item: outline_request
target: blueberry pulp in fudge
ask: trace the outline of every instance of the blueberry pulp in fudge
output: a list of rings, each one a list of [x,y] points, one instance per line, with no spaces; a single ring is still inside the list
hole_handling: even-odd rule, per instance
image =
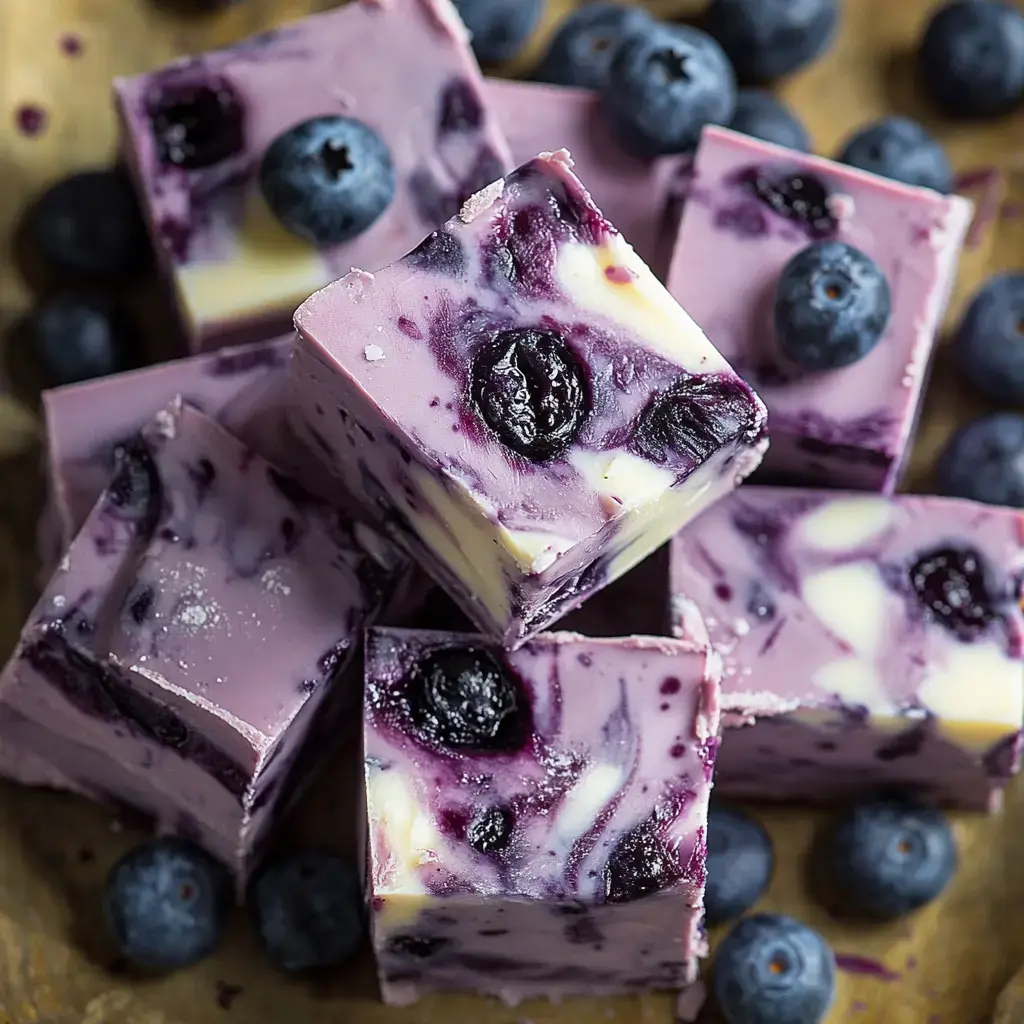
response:
[[[357,0],[339,9],[307,18],[225,49],[182,60],[161,70],[115,83],[125,146],[166,273],[172,280],[193,346],[206,349],[231,341],[255,341],[287,328],[296,305],[313,291],[357,266],[372,271],[400,257],[457,210],[464,199],[511,167],[506,144],[485,103],[479,69],[451,0]],[[372,139],[392,173],[368,173],[353,191],[366,196],[371,184],[393,179],[393,195],[381,214],[353,238],[338,244],[312,244],[286,230],[264,197],[259,181],[261,164],[272,142],[299,125],[323,115],[356,119],[355,135]],[[368,154],[325,138],[319,153],[327,187],[344,184],[344,174],[362,175]]]
[[[406,1004],[427,991],[457,989],[497,996],[511,1003],[535,996],[598,995],[680,986],[694,980],[697,956],[703,955],[702,909],[707,809],[718,732],[719,660],[705,644],[648,637],[600,640],[571,633],[542,634],[511,654],[475,635],[376,629],[367,638],[364,740],[372,940],[385,1002]]]
[[[359,681],[347,676],[365,626],[376,621],[406,571],[406,563],[386,541],[317,500],[201,413],[177,401],[161,413],[123,453],[111,481],[37,604],[0,679],[0,746],[42,757],[76,788],[101,800],[130,805],[153,816],[161,828],[199,841],[233,869],[241,886],[277,818],[337,739],[359,702]]]
[[[365,495],[386,528],[453,597],[482,631],[513,648],[637,563],[704,507],[734,488],[759,462],[767,442],[763,406],[601,214],[571,170],[567,153],[537,157],[469,201],[459,214],[402,260],[376,275],[355,272],[312,296],[295,314],[299,337],[290,370],[296,431],[348,492]]]
[[[698,150],[668,276],[668,288],[705,331],[712,342],[764,399],[769,411],[772,443],[761,471],[781,481],[891,493],[908,454],[935,339],[954,279],[959,251],[972,214],[969,201],[910,186],[718,128],[706,128]],[[775,323],[775,295],[784,267],[800,253],[827,241],[854,247],[877,267],[890,307],[884,331],[864,357],[835,369],[805,369],[783,356]],[[842,304],[858,283],[843,269],[820,277],[822,305]]]
[[[840,801],[874,788],[897,787],[931,801],[974,809],[997,808],[1004,783],[1018,768],[1024,696],[1024,512],[938,497],[876,495],[746,486],[705,513],[671,542],[671,588],[675,628],[691,634],[704,619],[713,645],[723,657],[723,723],[726,728],[715,780],[726,797]]]

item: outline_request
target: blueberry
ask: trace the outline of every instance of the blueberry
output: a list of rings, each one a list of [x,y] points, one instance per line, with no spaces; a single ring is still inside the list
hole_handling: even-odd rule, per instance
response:
[[[759,822],[740,809],[713,802],[709,809],[707,831],[706,885],[704,902],[706,924],[712,926],[741,915],[753,906],[767,888],[774,866],[774,857],[770,838]]]
[[[620,836],[607,861],[604,870],[604,891],[606,903],[630,902],[664,890],[678,881],[682,873],[676,859],[650,824],[644,823]]]
[[[149,969],[168,971],[188,966],[208,956],[219,943],[231,900],[231,882],[226,870],[201,849],[180,839],[162,838],[138,846],[126,853],[109,871],[104,892],[104,908],[107,924],[123,955],[135,964]]]
[[[911,587],[918,601],[930,617],[962,641],[969,642],[977,638],[988,628],[994,617],[993,603],[986,577],[985,562],[978,551],[968,548],[942,547],[922,554],[909,569],[908,575]]]
[[[1010,113],[1024,97],[1024,13],[999,0],[954,0],[940,8],[926,26],[918,52],[918,67],[924,89],[942,112],[949,116],[963,118],[986,118]]]
[[[455,5],[471,36],[471,45],[479,61],[484,64],[494,64],[513,58],[523,47],[538,25],[544,6],[544,0],[454,0]]]
[[[936,898],[951,880],[957,868],[957,849],[951,829],[944,815],[936,809],[897,799],[877,799],[851,808],[839,818],[830,836],[828,862],[832,881],[842,910],[856,916],[884,920],[895,919],[923,906]]]
[[[713,989],[718,1007],[726,1024],[818,1024],[825,1016],[835,996],[835,957],[819,934],[791,917],[766,913],[750,916],[738,922],[719,947],[714,964]]]
[[[127,367],[139,345],[134,326],[119,307],[104,299],[62,293],[46,301],[35,311],[32,323],[35,346],[48,376],[55,384],[67,384],[112,374]]]
[[[842,241],[815,242],[796,254],[785,266],[776,285],[773,314],[777,345],[784,358],[810,372],[822,372],[850,366],[866,356],[877,344],[887,329],[891,312],[891,295],[888,282],[876,263],[867,255]]]
[[[530,725],[528,701],[518,681],[511,675],[486,651],[473,648],[443,648],[422,659],[411,672],[405,695],[409,717],[416,732],[428,742],[457,751],[484,753],[509,753],[520,749],[528,737]]]
[[[260,938],[272,962],[281,969],[290,972],[337,966],[350,959],[357,949],[365,932],[362,891],[357,870],[346,860],[326,853],[306,852],[288,856],[268,865],[259,875],[253,885],[253,905]]]
[[[966,498],[991,504],[1024,508],[1024,415],[1006,412],[981,417],[960,428],[951,438],[938,458],[936,475],[937,490],[944,495]]]
[[[791,110],[769,92],[755,89],[739,90],[735,111],[729,127],[746,135],[805,153],[810,150],[810,141],[805,127]]]
[[[112,476],[104,494],[104,506],[107,513],[125,521],[138,523],[142,532],[147,535],[153,533],[160,510],[162,499],[162,485],[158,469],[153,459],[150,449],[142,439],[137,437],[116,446],[114,453],[114,467]]]
[[[425,271],[451,277],[462,277],[467,269],[466,254],[460,242],[451,234],[445,231],[434,231],[406,256],[408,264]]]
[[[242,103],[234,89],[225,79],[217,77],[198,79],[183,77],[179,79],[157,76],[145,101],[159,161],[164,166],[193,170],[210,167],[241,153],[245,145],[245,127]]]
[[[752,84],[768,82],[793,72],[816,58],[827,48],[835,34],[839,19],[839,0],[714,0],[706,13],[705,28],[719,42],[731,61],[740,80]]]
[[[528,328],[503,331],[473,357],[471,375],[471,396],[484,421],[508,449],[533,462],[543,462],[562,455],[577,437],[591,412],[591,400],[584,370],[562,338],[552,332]]]
[[[830,208],[830,194],[825,185],[815,176],[802,172],[792,172],[768,167],[751,169],[740,178],[742,186],[777,215],[798,226],[813,239],[824,239],[833,236],[838,229],[838,224]]]
[[[510,808],[499,805],[494,805],[483,810],[469,825],[467,831],[467,841],[474,849],[486,854],[502,852],[509,844],[514,826],[514,815]]]
[[[395,196],[395,172],[390,153],[386,145],[373,129],[355,119],[337,116],[321,116],[298,124],[277,137],[266,150],[259,169],[260,186],[268,204],[275,215],[288,230],[316,246],[338,245],[354,238],[369,228],[383,213]]]
[[[840,162],[898,181],[947,193],[953,189],[953,173],[947,156],[941,144],[920,124],[905,117],[889,116],[861,128],[845,142],[837,158]]]
[[[420,960],[431,959],[444,949],[450,944],[450,940],[445,937],[404,934],[395,936],[388,940],[387,951],[392,955],[403,959]]]
[[[537,80],[567,86],[602,89],[606,84],[612,59],[621,41],[627,36],[646,27],[650,18],[642,8],[626,6],[620,3],[596,2],[572,11],[558,29],[536,73]]]
[[[953,348],[954,357],[965,378],[983,395],[995,402],[1012,405],[1024,405],[1024,272],[1000,274],[990,279],[973,298],[956,331]]]
[[[727,124],[733,116],[736,99],[736,86],[733,71],[719,45],[708,35],[692,27],[651,22],[644,30],[634,32],[623,40],[612,61],[602,99],[623,144],[638,156],[647,157],[692,151],[696,146],[702,129],[707,123]]]

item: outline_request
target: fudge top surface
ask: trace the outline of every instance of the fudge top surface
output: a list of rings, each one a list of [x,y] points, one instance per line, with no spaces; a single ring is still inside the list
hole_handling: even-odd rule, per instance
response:
[[[671,585],[676,625],[685,624],[694,604],[724,660],[723,704],[730,709],[785,711],[807,704],[849,708],[850,712],[913,719],[934,715],[947,724],[979,725],[979,737],[989,725],[1020,729],[1024,707],[1024,512],[955,499],[911,496],[883,497],[851,493],[745,486],[707,511],[671,541]]]
[[[470,892],[598,902],[616,899],[605,891],[609,863],[650,842],[649,854],[665,865],[664,887],[677,886],[692,896],[703,886],[704,829],[718,722],[719,660],[702,645],[659,638],[593,639],[570,633],[542,634],[511,654],[470,635],[375,629],[367,634],[365,749],[374,895]],[[480,850],[473,822],[497,807],[510,837],[500,850]]]
[[[659,498],[719,449],[760,443],[764,429],[764,407],[600,212],[572,170],[567,152],[538,156],[468,201],[460,214],[403,259],[375,275],[355,272],[314,294],[295,314],[300,346],[376,405],[395,437],[412,447],[403,454],[419,459],[461,488],[484,513],[511,531],[536,532],[562,551],[597,533],[606,523]],[[666,444],[667,423],[679,433]]]

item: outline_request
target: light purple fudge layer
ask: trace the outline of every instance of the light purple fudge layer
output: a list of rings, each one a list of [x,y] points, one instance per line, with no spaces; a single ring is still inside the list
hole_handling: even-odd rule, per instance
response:
[[[471,635],[435,632],[372,630],[367,641],[365,732],[369,891],[373,940],[384,1001],[405,1004],[432,990],[464,990],[493,995],[513,1004],[524,998],[611,994],[680,986],[692,981],[705,945],[700,923],[705,876],[707,805],[717,742],[720,663],[705,645],[659,638],[593,639],[570,633],[540,635],[512,654]]]
[[[535,159],[469,201],[459,215],[398,263],[375,275],[355,272],[312,296],[295,314],[299,334],[291,374],[296,431],[346,490],[365,496],[381,520],[483,631],[513,648],[630,568],[702,509],[730,491],[758,465],[767,444],[763,406],[594,205],[563,152]]]
[[[389,543],[315,499],[203,414],[176,401],[127,447],[115,474],[36,606],[0,679],[0,743],[11,757],[17,750],[45,760],[76,788],[103,800],[131,805],[153,816],[161,828],[197,839],[235,870],[241,887],[276,819],[336,742],[359,697],[359,682],[344,675],[354,659],[364,626],[373,622],[407,570]]]
[[[1018,770],[1024,710],[1024,515],[1021,511],[933,497],[881,497],[834,492],[747,486],[705,513],[671,542],[671,587],[675,628],[690,632],[705,622],[713,644],[724,659],[723,721],[726,726],[715,779],[723,794],[739,798],[832,801],[889,785],[909,790],[926,799],[967,808],[996,808],[1006,780]]]
[[[761,471],[792,483],[892,493],[909,450],[934,344],[954,280],[959,252],[971,218],[972,205],[964,199],[906,185],[712,126],[702,133],[668,277],[668,287],[732,364],[763,398],[769,410],[772,444]],[[775,353],[771,301],[777,277],[790,258],[812,242],[826,239],[849,243],[873,259],[886,277],[892,294],[892,313],[887,331],[867,357],[841,370],[800,375],[782,365]],[[795,179],[811,217],[802,221],[773,211],[778,186],[791,187]]]
[[[484,102],[483,83],[464,28],[450,0],[356,0],[336,10],[313,16],[222,50],[188,58],[153,73],[115,82],[123,139],[165,271],[173,282],[185,324],[197,349],[259,339],[285,330],[297,305],[313,291],[356,267],[375,270],[400,257],[457,210],[464,199],[501,175],[511,164],[506,143]],[[321,114],[352,116],[375,130],[389,148],[395,171],[396,195],[384,213],[361,235],[342,245],[318,249],[290,235],[274,218],[261,195],[256,176],[264,151],[281,132]],[[151,111],[175,96],[207,85],[224,105],[240,113],[241,150],[196,171],[161,165],[151,126]]]

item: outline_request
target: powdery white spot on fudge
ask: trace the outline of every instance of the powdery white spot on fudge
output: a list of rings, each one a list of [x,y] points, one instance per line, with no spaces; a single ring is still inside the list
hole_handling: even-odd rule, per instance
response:
[[[1024,552],[1021,512],[950,499],[907,496],[885,498],[838,492],[746,486],[704,513],[672,540],[670,556],[674,630],[685,630],[702,612],[710,639],[723,658],[723,720],[727,728],[715,780],[727,797],[841,801],[880,787],[906,788],[927,800],[976,809],[998,806],[1002,785],[1018,768],[1024,707]]]
[[[892,492],[907,455],[936,338],[954,281],[959,254],[973,211],[968,200],[906,185],[712,126],[703,132],[667,279],[669,289],[733,365],[760,393],[769,409],[772,444],[762,472],[790,482]],[[773,323],[773,294],[784,265],[810,243],[833,240],[854,246],[876,262],[891,290],[891,314],[884,335],[865,357],[841,369],[802,374],[778,356]]]
[[[494,995],[510,1003],[536,996],[615,994],[691,983],[703,944],[699,925],[703,890],[707,801],[717,743],[719,664],[706,648],[692,642],[640,637],[602,641],[564,632],[536,637],[514,654],[469,634],[374,629],[368,633],[364,739],[372,935],[385,1002],[410,1002],[428,991],[460,989]]]
[[[328,442],[325,466],[346,490],[364,495],[378,518],[416,557],[485,632],[514,647],[645,557],[687,520],[733,488],[758,464],[767,442],[763,407],[605,218],[568,167],[568,153],[537,158],[508,176],[468,222],[455,217],[399,262],[360,283],[357,303],[348,277],[313,295],[295,314],[301,340],[291,367],[296,431],[318,448],[317,437]],[[369,363],[361,353],[371,337],[389,358]]]

